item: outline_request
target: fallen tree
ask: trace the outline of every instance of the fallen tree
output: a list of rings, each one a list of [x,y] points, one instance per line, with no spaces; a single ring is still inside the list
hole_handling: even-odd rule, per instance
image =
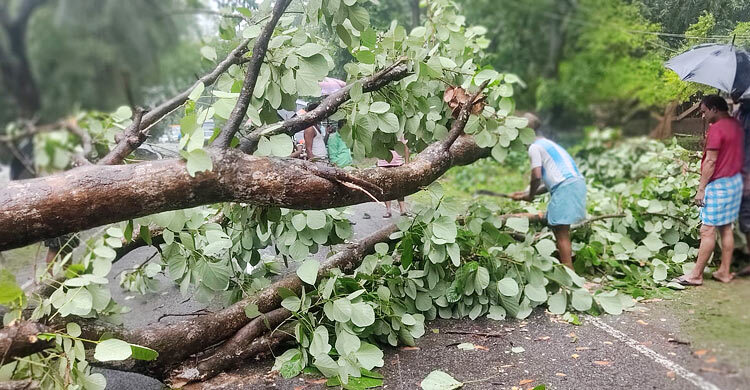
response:
[[[98,161],[52,175],[11,183],[0,192],[0,250],[15,248],[59,235],[107,225],[88,242],[83,256],[60,258],[50,268],[56,290],[35,298],[35,309],[27,309],[23,292],[9,300],[10,316],[30,319],[0,331],[5,360],[29,355],[55,369],[46,373],[41,385],[102,382],[82,361],[142,372],[180,384],[203,380],[271,347],[286,337],[269,331],[297,313],[283,307],[283,294],[300,294],[311,275],[292,274],[265,288],[246,291],[258,278],[241,270],[260,264],[258,250],[272,245],[282,257],[300,261],[323,245],[341,242],[351,234],[333,211],[311,212],[378,200],[393,200],[423,190],[453,166],[469,164],[492,154],[499,159],[509,146],[523,147],[524,120],[510,116],[508,88],[516,81],[497,72],[478,71],[472,57],[481,55],[481,34],[461,25],[453,12],[441,13],[449,4],[433,4],[438,20],[427,21],[428,32],[417,29],[408,40],[404,29],[395,27],[372,40],[365,9],[359,4],[310,5],[297,20],[283,18],[292,0],[277,1],[267,15],[257,19],[265,25],[240,25],[243,38],[216,67],[183,92],[152,109],[132,108],[132,118]],[[94,318],[121,313],[109,294],[106,277],[113,261],[140,244],[155,245],[162,256],[136,272],[166,272],[184,289],[214,293],[235,292],[234,303],[215,313],[169,324],[156,324],[140,329],[126,329]],[[397,168],[341,169],[328,164],[288,158],[293,143],[289,136],[329,117],[350,120],[340,132],[358,157],[388,156],[402,134],[417,155],[406,164]],[[339,39],[366,60],[349,69],[349,85],[323,98],[317,109],[278,123],[268,115],[299,96],[319,95],[318,84],[328,72],[327,49],[301,27],[305,22],[317,24],[324,21],[333,26]],[[181,158],[122,164],[148,138],[151,125],[183,107]],[[391,225],[338,252],[321,265],[314,265],[313,281],[357,268],[378,243],[390,241],[397,227]],[[462,36],[462,50],[443,44],[428,52],[424,38],[437,32],[435,23],[455,23]],[[464,105],[444,107],[445,70],[454,70],[449,79],[473,93]],[[212,115],[223,125],[210,146],[204,141],[200,124]],[[210,85],[215,87],[209,109],[196,104]],[[35,376],[32,368],[22,368],[17,375]],[[253,128],[246,133],[239,128],[249,120]],[[212,214],[198,207],[205,205],[221,212]],[[91,157],[91,145],[85,146],[83,155]],[[162,232],[158,240],[152,239],[152,232]],[[81,131],[95,131],[81,123]],[[300,268],[307,272],[311,259]],[[26,359],[11,364],[28,365]],[[94,137],[80,137],[88,144]],[[248,315],[250,306],[258,315]]]

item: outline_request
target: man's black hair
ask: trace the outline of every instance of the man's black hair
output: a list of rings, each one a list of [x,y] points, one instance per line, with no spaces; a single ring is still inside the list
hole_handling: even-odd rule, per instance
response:
[[[729,108],[727,103],[725,99],[718,95],[714,94],[712,95],[708,95],[703,98],[701,102],[704,105],[710,110],[716,110],[722,112],[728,112]]]

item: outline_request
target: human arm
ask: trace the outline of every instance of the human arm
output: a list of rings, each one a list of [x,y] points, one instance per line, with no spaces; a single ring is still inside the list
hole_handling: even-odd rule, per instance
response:
[[[694,199],[694,203],[699,206],[704,206],[705,189],[714,173],[718,155],[718,150],[706,150],[705,158],[702,164],[700,181],[696,195]]]

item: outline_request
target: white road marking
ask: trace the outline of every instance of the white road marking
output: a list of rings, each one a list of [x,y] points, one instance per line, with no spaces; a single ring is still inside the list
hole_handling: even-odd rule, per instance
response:
[[[701,390],[720,390],[720,388],[698,375],[690,371],[661,355],[620,331],[605,323],[598,318],[587,316],[588,320],[595,326],[603,330],[612,336],[651,359],[655,362],[660,364],[693,384]]]

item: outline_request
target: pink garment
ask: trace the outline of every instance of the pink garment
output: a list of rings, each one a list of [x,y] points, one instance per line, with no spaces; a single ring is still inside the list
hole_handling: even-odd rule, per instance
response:
[[[399,154],[395,150],[391,150],[392,156],[390,161],[383,160],[379,158],[377,162],[377,167],[394,167],[401,166],[405,164],[405,159]],[[406,147],[406,139],[404,138],[399,139]]]
[[[384,160],[380,159],[377,162],[377,166],[380,167],[395,167],[399,166],[404,165],[405,161],[404,158],[395,151],[391,150],[392,156],[391,160],[389,161]]]

